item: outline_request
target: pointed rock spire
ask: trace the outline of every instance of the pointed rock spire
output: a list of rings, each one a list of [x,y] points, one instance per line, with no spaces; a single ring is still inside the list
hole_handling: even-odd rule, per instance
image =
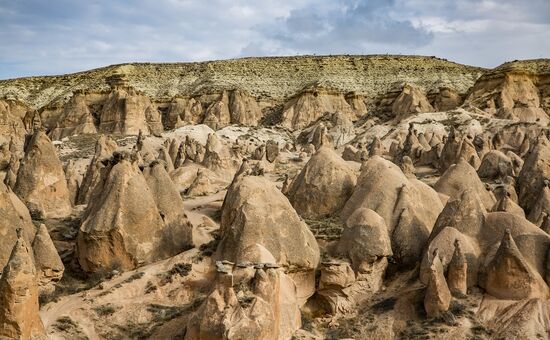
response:
[[[467,292],[467,262],[465,257],[462,251],[460,242],[457,238],[454,243],[454,252],[448,267],[447,278],[447,284],[451,292],[456,293],[460,293],[465,295]]]
[[[500,245],[493,259],[488,265],[486,269],[484,287],[489,294],[500,299],[518,300],[536,297],[547,298],[548,294],[548,287],[538,272],[532,269],[519,250],[513,238],[509,229],[507,229],[504,234]]]
[[[20,227],[17,231],[17,240],[12,250],[11,255],[7,264],[4,268],[0,281],[0,338],[21,339],[30,339],[34,337],[45,335],[45,330],[39,315],[38,288],[36,277],[36,270],[30,252],[30,250],[23,236],[23,231]]]
[[[32,244],[38,278],[41,285],[49,284],[52,281],[56,282],[60,280],[63,274],[65,268],[57,251],[45,225],[41,223]]]
[[[424,305],[426,312],[428,318],[434,318],[440,316],[449,309],[451,299],[451,295],[444,276],[444,270],[437,249],[434,250],[432,263],[430,267],[430,275],[424,299]]]

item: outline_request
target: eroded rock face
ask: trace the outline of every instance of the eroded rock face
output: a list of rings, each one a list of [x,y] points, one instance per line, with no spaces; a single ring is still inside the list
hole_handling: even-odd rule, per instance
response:
[[[88,107],[84,93],[75,93],[71,99],[63,107],[63,111],[58,119],[55,128],[51,131],[50,136],[53,140],[60,140],[65,137],[74,135],[85,134],[91,134],[98,133],[94,122],[94,118]]]
[[[461,105],[463,100],[460,94],[454,89],[447,87],[440,87],[438,91],[435,95],[435,100],[434,98],[433,106],[436,111],[446,111],[455,109]]]
[[[191,248],[193,244],[192,233],[193,228],[188,220],[184,210],[184,204],[180,195],[165,169],[165,167],[162,161],[157,161],[150,164],[143,172],[147,184],[150,189],[164,223],[166,238],[172,241],[171,249],[176,253]]]
[[[18,110],[14,110],[12,103],[10,101],[0,100],[0,144],[9,141],[10,136],[19,139],[23,139],[26,132],[25,126],[23,122],[21,117],[16,114]]]
[[[329,147],[323,147],[315,153],[304,167],[298,176],[294,180],[287,194],[289,200],[300,216],[314,219],[329,216],[339,211],[344,205],[351,195],[356,183],[356,177],[355,173],[339,155]]]
[[[548,294],[548,287],[538,272],[532,268],[524,258],[511,235],[510,230],[507,230],[504,235],[497,251],[486,269],[485,280],[481,282],[482,286],[486,289],[487,293],[501,299],[507,299],[518,300],[536,297],[547,298]]]
[[[537,122],[541,124],[547,124],[549,120],[547,112],[541,106],[541,99],[538,87],[533,83],[537,81],[537,76],[528,72],[519,70],[500,70],[495,72],[491,72],[481,77],[475,84],[465,102],[466,106],[482,110],[491,115],[501,118],[512,119],[527,122]]]
[[[86,204],[89,200],[93,190],[97,184],[101,181],[101,173],[105,166],[104,162],[111,157],[113,153],[117,148],[116,142],[110,137],[105,135],[101,135],[96,143],[94,155],[91,160],[80,186],[76,200],[76,204]]]
[[[301,319],[296,292],[296,287],[293,281],[281,269],[269,268],[256,269],[252,267],[234,268],[231,273],[218,273],[216,286],[195,314],[190,317],[184,339],[289,339],[295,331],[301,327]],[[250,303],[244,302],[245,298],[253,301]]]
[[[227,192],[222,209],[221,226],[221,240],[216,253],[217,258],[237,263],[248,259],[242,258],[246,253],[246,249],[255,244],[259,244],[266,248],[274,257],[279,265],[290,268],[295,268],[291,276],[298,288],[298,296],[302,304],[315,290],[314,269],[318,266],[320,254],[317,242],[308,227],[300,218],[288,200],[277,188],[273,183],[262,177],[243,175],[237,176]]]
[[[127,135],[137,135],[140,130],[145,134],[160,134],[163,130],[162,122],[159,112],[153,105],[148,97],[139,93],[133,88],[117,86],[113,88],[102,108],[100,115],[100,122],[98,131],[102,133],[111,133]]]
[[[290,129],[295,130],[301,129],[328,113],[332,113],[339,112],[346,115],[351,118],[356,114],[350,105],[346,101],[344,95],[339,92],[330,90],[317,86],[313,86],[304,90],[298,95],[291,99],[285,104],[282,115],[283,117],[282,125]]]
[[[424,300],[424,305],[426,312],[428,318],[434,318],[440,316],[449,309],[451,298],[451,294],[446,282],[442,265],[439,257],[436,250],[436,252],[433,256],[433,260],[430,267],[430,274]]]
[[[170,228],[166,228],[158,209],[154,194],[138,167],[129,160],[127,156],[117,154],[115,159],[104,172],[104,181],[95,187],[92,198],[84,214],[77,239],[77,254],[78,260],[83,270],[90,273],[115,269],[129,270],[146,263],[172,256],[182,249],[173,247],[172,233]]]
[[[52,282],[57,282],[62,278],[65,268],[61,259],[45,225],[41,223],[36,234],[32,246],[37,274],[37,279],[40,286],[44,286]]]
[[[351,215],[346,222],[346,226],[336,247],[338,253],[342,254],[348,257],[357,271],[366,267],[380,257],[388,257],[393,255],[388,229],[383,218],[372,210],[365,208],[359,208]]]
[[[25,147],[25,155],[21,163],[18,173],[14,191],[28,207],[31,213],[38,217],[47,218],[54,218],[67,217],[71,212],[72,208],[70,197],[64,172],[61,163],[58,158],[54,147],[49,138],[42,131],[36,131],[27,141]]]
[[[33,261],[30,249],[23,236],[21,231],[18,235],[17,240],[14,246],[7,264],[4,268],[0,281],[0,337],[4,337],[10,339],[32,339],[47,338],[45,330],[39,314],[38,290],[36,270]]]
[[[525,211],[529,215],[533,207],[536,203],[539,194],[545,186],[545,180],[550,178],[550,143],[546,137],[541,136],[531,152],[527,157],[518,178],[518,184],[519,190],[518,194],[519,198],[519,204]]]
[[[435,190],[452,198],[460,197],[461,193],[467,188],[474,190],[483,203],[484,207],[487,209],[491,209],[494,205],[496,201],[492,192],[488,191],[483,183],[478,176],[474,168],[465,160],[461,158],[458,163],[448,168],[434,186]]]
[[[412,115],[425,112],[430,112],[434,111],[434,109],[422,91],[416,87],[410,84],[404,84],[401,92],[395,100],[392,105],[392,112],[397,119],[400,120],[404,119]]]
[[[406,177],[397,165],[378,156],[370,158],[364,165],[354,192],[342,210],[341,217],[344,222],[357,210],[361,208],[369,208],[379,214],[384,220],[391,238],[394,255],[402,265],[411,265],[419,260],[425,243],[428,238],[436,219],[443,207],[437,193],[427,185],[415,179],[410,179]]]

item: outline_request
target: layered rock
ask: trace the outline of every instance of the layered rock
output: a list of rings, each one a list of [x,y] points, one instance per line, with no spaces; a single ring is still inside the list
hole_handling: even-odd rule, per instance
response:
[[[38,217],[45,218],[51,218],[66,217],[71,213],[72,207],[70,200],[70,196],[62,166],[57,156],[55,148],[49,138],[43,132],[37,131],[27,140],[25,147],[25,155],[21,163],[18,173],[14,191],[27,206],[32,214]]]
[[[43,339],[47,338],[43,323],[40,318],[39,310],[37,276],[31,253],[27,243],[24,238],[21,230],[19,230],[17,239],[10,256],[9,260],[3,270],[0,280],[0,337],[11,339]]]
[[[356,177],[355,173],[341,157],[329,147],[323,147],[311,157],[302,170],[294,180],[287,194],[287,196],[295,209],[303,217],[317,219],[331,215],[341,210],[353,192],[356,182]]]
[[[496,70],[480,77],[471,90],[464,103],[468,107],[481,110],[491,115],[501,118],[512,119],[527,122],[537,122],[541,124],[547,124],[549,120],[548,116],[541,104],[541,98],[539,90],[535,84],[538,80],[537,75],[525,70],[504,69]]]

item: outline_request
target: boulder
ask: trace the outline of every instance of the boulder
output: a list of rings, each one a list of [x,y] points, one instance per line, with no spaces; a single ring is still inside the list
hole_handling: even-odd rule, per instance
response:
[[[25,147],[25,154],[18,172],[16,183],[14,187],[14,191],[27,206],[32,214],[38,217],[45,218],[59,218],[68,216],[72,210],[72,206],[65,176],[61,163],[57,156],[55,148],[48,137],[43,132],[37,131],[27,141]]]
[[[510,158],[500,151],[496,150],[489,150],[484,156],[480,166],[478,172],[479,177],[489,179],[502,178],[508,176],[512,176],[514,168],[512,162]]]
[[[294,180],[287,194],[287,196],[295,209],[303,217],[313,219],[321,218],[332,215],[342,209],[345,203],[351,195],[354,189],[356,182],[356,176],[353,170],[333,149],[326,147],[321,147],[310,159],[299,174]]]
[[[18,229],[17,239],[7,263],[3,270],[0,280],[0,337],[8,339],[46,339],[46,333],[39,314],[39,299],[37,280],[37,276],[30,249],[26,242],[21,229]]]

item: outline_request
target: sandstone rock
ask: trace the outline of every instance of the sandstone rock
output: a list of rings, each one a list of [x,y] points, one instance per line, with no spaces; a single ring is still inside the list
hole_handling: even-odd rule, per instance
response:
[[[515,300],[526,299],[536,297],[547,298],[548,294],[548,287],[538,272],[532,269],[523,256],[517,247],[515,242],[511,235],[510,230],[506,230],[498,250],[486,269],[485,279],[481,286],[486,289],[487,293],[501,299],[510,299]]]
[[[451,260],[448,267],[447,276],[447,284],[450,291],[454,293],[467,294],[467,283],[468,265],[465,256],[462,252],[460,242],[457,238],[454,243],[455,249]]]
[[[415,179],[408,179],[395,164],[376,156],[369,159],[364,165],[353,194],[346,203],[341,214],[342,221],[346,221],[358,208],[368,208],[373,210],[381,216],[385,221],[391,236],[393,252],[399,263],[406,265],[410,265],[420,259],[421,252],[429,236],[436,219],[443,207],[437,193],[427,185]]]
[[[94,155],[91,160],[81,184],[76,202],[78,204],[84,204],[88,203],[92,192],[96,185],[100,182],[102,169],[106,166],[102,163],[112,156],[113,152],[117,149],[117,143],[110,137],[105,135],[101,135],[96,143]]]
[[[223,91],[218,100],[214,102],[207,108],[204,119],[203,124],[208,125],[211,129],[215,130],[220,129],[230,124],[231,120],[231,117],[229,109],[229,99],[227,91]]]
[[[88,107],[84,93],[76,92],[72,97],[67,104],[63,105],[63,111],[61,115],[57,120],[57,126],[51,131],[50,136],[52,140],[60,140],[68,136],[84,134],[93,134],[98,133],[94,122],[94,118]]]
[[[159,151],[158,158],[156,158],[164,163],[165,168],[168,173],[174,170],[174,163],[171,158],[168,150],[163,146],[162,146]]]
[[[22,139],[26,132],[26,128],[21,118],[15,115],[9,102],[0,99],[0,143],[4,141],[3,139],[12,136],[18,139]]]
[[[222,207],[221,228],[221,241],[217,250],[216,257],[237,263],[241,261],[242,252],[251,245],[258,243],[271,252],[278,264],[285,267],[296,268],[292,273],[292,277],[298,288],[298,299],[303,303],[315,290],[314,270],[317,266],[319,261],[319,248],[313,235],[305,223],[301,220],[284,195],[267,178],[251,176],[237,176],[228,190]]]
[[[31,339],[46,338],[46,333],[39,314],[38,291],[38,287],[36,279],[36,271],[30,250],[22,234],[22,230],[19,230],[17,240],[14,246],[7,264],[4,268],[0,281],[0,337],[4,337],[10,339]]]
[[[248,93],[240,89],[236,89],[231,92],[229,99],[229,109],[232,124],[238,124],[248,126],[257,126],[262,118],[262,112],[255,98]]]
[[[511,159],[501,152],[497,150],[491,150],[485,154],[478,170],[479,177],[484,178],[490,179],[501,178],[507,176],[513,175],[513,165]]]
[[[270,269],[257,269],[252,278],[248,278],[235,287],[222,281],[219,277],[217,285],[194,315],[189,318],[185,339],[289,339],[295,331],[301,327],[301,321],[296,296],[296,288],[291,279],[280,270]],[[245,303],[242,299],[245,295],[253,301],[249,304]],[[233,274],[218,274],[228,276]]]
[[[51,238],[45,225],[41,224],[34,238],[32,246],[37,274],[37,279],[40,286],[44,286],[53,281],[54,282],[61,280],[65,268]]]
[[[291,203],[298,213],[303,217],[316,219],[332,215],[340,210],[351,195],[356,183],[356,176],[354,172],[340,156],[330,148],[323,147],[311,157],[300,173],[294,180],[289,190],[287,195]]]
[[[474,168],[463,159],[461,159],[458,163],[448,168],[434,186],[434,189],[438,192],[445,194],[453,198],[459,197],[464,189],[467,188],[473,189],[482,201],[485,208],[489,209],[493,207],[495,203],[495,199],[492,192],[488,191],[483,183],[479,178]]]
[[[340,112],[351,117],[355,115],[352,109],[341,93],[330,90],[318,85],[314,85],[305,89],[299,94],[287,102],[283,109],[283,118],[282,125],[287,128],[294,130],[302,129],[318,119],[328,113]]]
[[[322,146],[326,147],[331,148],[333,147],[332,138],[328,134],[328,132],[326,126],[322,123],[320,123],[314,130],[311,142],[315,147],[316,150],[319,150]]]
[[[193,227],[188,220],[184,210],[184,203],[180,195],[165,169],[163,161],[151,163],[143,172],[144,177],[156,203],[159,212],[164,224],[163,234],[164,242],[171,243],[169,246],[170,252],[175,254],[193,247],[192,231]]]
[[[548,116],[542,107],[538,88],[533,83],[535,76],[522,70],[498,70],[500,71],[490,72],[477,80],[465,102],[467,106],[482,110],[490,114],[500,118],[511,119],[527,122],[537,122],[541,124],[548,124]]]
[[[435,95],[435,99],[433,105],[435,111],[447,111],[455,109],[461,105],[462,99],[459,93],[454,89],[447,87],[440,87],[437,94]]]
[[[191,197],[198,196],[203,196],[214,192],[212,184],[207,173],[206,169],[198,168],[196,177],[193,181],[187,190],[186,195]]]
[[[430,112],[434,111],[433,107],[430,104],[424,93],[416,87],[410,84],[404,84],[400,94],[395,100],[392,105],[392,112],[395,117],[399,120],[405,119],[411,115],[426,112]]]
[[[30,137],[25,146],[25,154],[18,172],[17,181],[14,187],[14,191],[28,207],[32,214],[45,218],[56,218],[68,216],[71,212],[72,208],[67,184],[61,163],[58,158],[54,147],[49,139],[43,132],[37,131]]]
[[[178,97],[174,97],[170,103],[168,107],[168,111],[166,125],[167,128],[172,129],[180,127],[189,124],[198,124],[202,120],[203,116],[203,111],[201,103],[197,99],[193,98]]]
[[[447,285],[442,265],[436,249],[430,269],[430,275],[424,299],[424,306],[428,318],[434,318],[439,317],[449,309],[451,298],[451,294]]]
[[[118,268],[125,270],[132,269],[139,265],[162,259],[177,253],[182,249],[174,249],[171,245],[174,240],[171,239],[172,233],[164,227],[164,223],[158,210],[154,195],[141,172],[135,164],[130,163],[127,155],[115,154],[115,158],[104,172],[104,181],[95,188],[88,206],[82,218],[82,223],[77,238],[77,258],[83,270],[90,273],[101,271],[107,271]]]
[[[518,178],[519,196],[519,204],[525,211],[528,216],[536,203],[538,195],[542,190],[545,185],[544,180],[550,178],[550,143],[546,137],[542,136],[538,140],[533,149],[527,157]]]
[[[545,214],[546,216],[550,215],[550,189],[546,184],[542,189],[537,199],[528,216],[528,220],[537,225],[541,227]]]
[[[452,129],[442,150],[439,161],[439,169],[441,173],[444,173],[451,165],[459,163],[463,159],[475,169],[477,169],[480,165],[480,161],[478,156],[472,139],[468,135],[460,137],[456,136],[454,130]]]
[[[2,241],[0,249],[0,267],[5,266],[8,261],[12,249],[12,245],[17,241],[16,234],[16,230],[20,228],[23,229],[23,236],[28,245],[33,240],[36,232],[35,228],[32,223],[31,217],[28,210],[15,194],[8,188],[4,184],[0,183],[0,233],[2,236]]]
[[[491,211],[493,212],[497,212],[499,211],[512,213],[525,218],[525,214],[522,208],[513,201],[508,195],[504,195],[496,202]]]
[[[355,211],[347,220],[341,237],[336,246],[337,252],[346,256],[350,259],[356,271],[362,271],[368,266],[364,263],[371,263],[379,257],[388,257],[393,255],[388,229],[383,218],[372,210],[365,208],[360,208]]]
[[[77,172],[76,166],[74,161],[72,159],[68,161],[64,171],[67,183],[67,187],[69,192],[69,196],[71,204],[77,204],[77,199],[82,179],[82,177]]]

